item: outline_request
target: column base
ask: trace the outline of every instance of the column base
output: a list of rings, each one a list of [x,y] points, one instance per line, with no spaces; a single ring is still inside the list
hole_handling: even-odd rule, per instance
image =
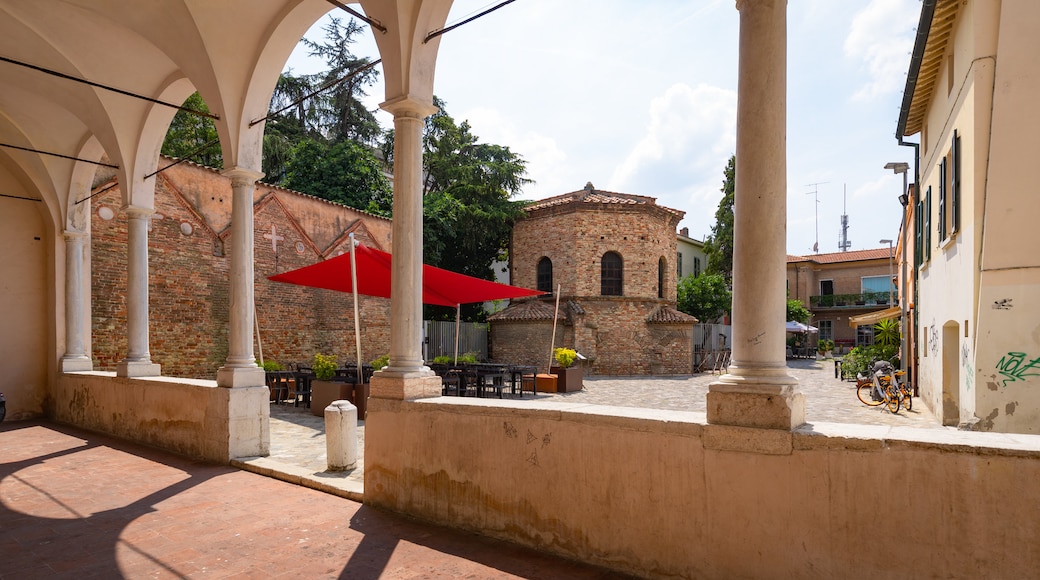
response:
[[[63,357],[61,361],[61,372],[69,372],[92,371],[93,369],[92,360],[85,356],[76,356],[72,357]]]
[[[266,386],[266,372],[261,368],[256,366],[246,367],[225,367],[218,368],[216,380],[218,386],[228,388],[251,387]]]
[[[403,400],[411,400],[442,396],[442,383],[441,378],[425,367],[423,371],[396,372],[384,370],[374,373],[371,379],[370,398],[376,398]]]
[[[805,404],[804,395],[797,389],[797,381],[792,377],[738,377],[724,374],[720,380],[709,385],[709,391],[706,397],[707,409],[707,419],[709,424],[726,425],[767,429],[792,430],[805,423]]]
[[[161,365],[147,361],[130,361],[124,360],[117,363],[116,370],[117,377],[124,377],[128,378],[161,376]]]

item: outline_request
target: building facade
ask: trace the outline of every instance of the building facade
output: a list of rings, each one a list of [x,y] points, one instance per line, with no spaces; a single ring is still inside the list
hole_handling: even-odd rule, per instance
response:
[[[911,308],[921,397],[947,426],[1020,433],[1040,433],[1040,302],[1040,254],[1037,242],[1028,233],[1040,218],[1040,200],[1030,168],[1040,147],[1040,113],[1035,105],[1040,89],[1040,39],[1035,31],[1040,22],[1040,5],[1030,2],[1002,2],[995,0],[938,0],[924,3],[896,137],[919,136],[918,190],[907,225],[916,249],[907,257],[915,277],[915,294]]]
[[[214,170],[189,163],[180,163],[156,176],[155,209],[149,224],[149,262],[154,273],[149,277],[151,355],[169,374],[188,378],[212,378],[227,356],[228,298],[231,181]],[[253,216],[257,355],[284,365],[311,361],[315,353],[332,354],[342,362],[355,360],[353,297],[345,293],[271,282],[268,276],[291,270],[349,251],[349,233],[366,246],[387,250],[391,242],[390,220],[286,189],[258,184],[254,191]],[[90,259],[92,271],[90,312],[94,336],[91,353],[95,370],[113,370],[126,351],[126,266],[127,220],[118,214],[121,195],[118,185],[94,198],[91,217]],[[389,346],[389,299],[359,296],[363,363],[387,353]],[[99,191],[108,186],[108,174],[100,172],[97,185]],[[160,165],[169,166],[173,161],[163,158]]]
[[[676,236],[677,251],[676,258],[676,269],[678,281],[690,275],[695,277],[700,275],[705,269],[707,265],[707,256],[704,249],[704,242],[689,237],[689,228],[683,227]]]
[[[840,352],[846,352],[854,346],[873,344],[873,325],[869,323],[850,325],[851,318],[888,309],[897,305],[898,297],[893,279],[896,261],[894,257],[895,249],[883,248],[803,256],[787,256],[787,281],[789,298],[801,301],[809,310],[812,316],[810,323],[819,329],[819,339],[829,339],[834,341]]]
[[[508,308],[490,317],[493,359],[544,366],[548,363],[551,344],[573,348],[586,358],[589,373],[613,375],[687,374],[692,371],[691,330],[696,319],[675,310],[677,275],[676,227],[684,214],[680,211],[657,205],[654,198],[596,190],[591,183],[581,190],[542,200],[526,208],[526,217],[515,225],[511,239],[510,266],[513,284],[554,293],[554,297],[513,302]],[[555,343],[552,336],[556,292],[561,303]]]

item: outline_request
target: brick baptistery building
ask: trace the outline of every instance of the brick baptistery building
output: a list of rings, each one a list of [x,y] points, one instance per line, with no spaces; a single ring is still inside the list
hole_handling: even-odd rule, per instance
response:
[[[212,169],[183,162],[158,174],[148,240],[150,305],[149,326],[152,359],[161,364],[165,375],[193,378],[212,378],[228,356],[231,180]],[[282,364],[310,361],[315,353],[334,354],[342,362],[355,360],[353,304],[351,294],[268,281],[268,276],[308,265],[348,251],[350,232],[365,246],[390,251],[391,220],[283,188],[257,183],[253,195],[255,313],[264,357]],[[126,353],[127,218],[121,210],[119,186],[94,197],[91,220],[91,308],[94,370],[112,370]],[[389,351],[389,299],[363,296],[359,297],[363,362],[371,361]],[[112,182],[109,175],[99,172],[94,189],[100,191]],[[160,167],[173,162],[163,157]]]
[[[596,190],[590,182],[584,189],[535,202],[525,209],[526,217],[515,224],[511,240],[510,267],[513,284],[553,292],[560,288],[560,310],[555,345],[570,347],[586,357],[587,373],[606,375],[683,374],[692,373],[691,330],[697,319],[676,310],[676,228],[685,213],[656,204],[655,198]],[[513,301],[508,308],[490,317],[493,359],[546,367],[549,360],[555,297]]]

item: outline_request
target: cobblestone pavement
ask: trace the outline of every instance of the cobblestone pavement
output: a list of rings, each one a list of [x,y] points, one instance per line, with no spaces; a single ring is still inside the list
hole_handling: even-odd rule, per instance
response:
[[[833,361],[790,360],[788,367],[806,398],[806,420],[811,423],[822,422],[916,427],[926,429],[945,429],[918,399],[910,412],[903,409],[894,415],[882,407],[868,407],[857,399],[853,383],[834,379]],[[708,372],[696,375],[673,377],[585,377],[583,391],[554,394],[538,393],[537,399],[577,403],[699,412],[706,413],[706,396],[709,384],[719,377]],[[314,416],[305,408],[271,404],[271,459],[292,465],[303,467],[317,474],[325,472],[327,464],[323,417]],[[336,475],[363,484],[364,421],[359,421],[358,466],[354,471]]]

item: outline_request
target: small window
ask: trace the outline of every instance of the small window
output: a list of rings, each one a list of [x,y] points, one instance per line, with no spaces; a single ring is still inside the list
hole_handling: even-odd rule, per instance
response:
[[[833,321],[829,320],[821,320],[816,322],[819,332],[819,340],[834,340],[833,331]]]
[[[553,292],[553,284],[552,263],[550,259],[546,257],[542,257],[537,264],[537,290],[545,292]]]
[[[700,275],[701,271],[701,261],[699,257],[694,257],[694,277],[698,277]]]
[[[680,280],[683,276],[682,267],[682,253],[678,251],[677,256],[677,276]]]
[[[606,252],[601,259],[601,295],[608,296],[622,296],[622,288],[623,266],[621,256],[614,252]]]
[[[856,346],[869,346],[874,344],[874,332],[873,325],[858,325],[857,329]]]
[[[658,298],[664,298],[665,269],[667,266],[665,258],[661,257],[659,260],[658,277]]]
[[[820,295],[833,295],[834,291],[833,280],[820,280]]]

